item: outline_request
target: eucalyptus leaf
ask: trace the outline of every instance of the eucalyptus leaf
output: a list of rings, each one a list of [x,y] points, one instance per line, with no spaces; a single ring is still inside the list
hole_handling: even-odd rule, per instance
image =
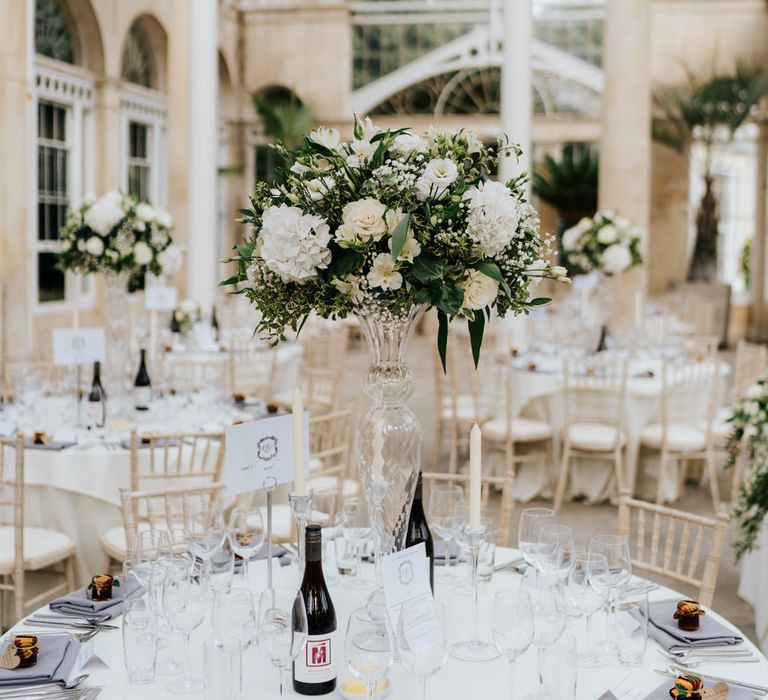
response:
[[[474,319],[468,320],[468,326],[471,346],[474,364],[476,369],[478,367],[480,358],[480,353],[483,337],[485,325],[485,317],[483,313],[476,313]]]
[[[552,302],[552,298],[540,297],[539,298],[535,298],[528,301],[526,305],[530,307],[537,307],[546,305]]]
[[[437,341],[439,354],[444,373],[447,373],[446,364],[448,332],[448,318],[446,314],[439,310],[438,311],[438,334]]]

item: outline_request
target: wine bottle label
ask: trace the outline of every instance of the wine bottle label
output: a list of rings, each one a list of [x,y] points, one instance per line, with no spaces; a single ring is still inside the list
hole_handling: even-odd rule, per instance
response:
[[[303,651],[296,660],[294,670],[294,680],[305,683],[322,683],[335,679],[337,675],[334,655],[336,650],[334,643],[337,631],[316,635],[308,635],[306,645]]]
[[[148,407],[151,401],[151,387],[134,387],[134,400],[135,406]]]

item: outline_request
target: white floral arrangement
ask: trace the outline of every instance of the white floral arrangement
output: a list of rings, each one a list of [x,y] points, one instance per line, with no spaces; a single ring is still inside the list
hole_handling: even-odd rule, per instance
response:
[[[733,508],[733,513],[740,536],[734,544],[734,549],[738,559],[753,548],[768,513],[768,372],[757,381],[733,407],[730,419],[732,430],[727,443],[728,461],[725,468],[732,468],[740,457],[745,458],[749,466],[746,472],[746,478]]]
[[[197,303],[189,299],[183,299],[178,304],[173,313],[173,324],[174,330],[183,333],[187,333],[193,328],[194,324],[202,319],[202,315],[200,307]]]
[[[639,228],[628,218],[611,211],[603,210],[596,213],[592,218],[584,217],[574,226],[564,231],[562,235],[562,248],[565,254],[567,263],[576,267],[585,272],[598,271],[608,275],[620,273],[643,263],[641,251],[642,238]]]
[[[71,270],[86,274],[95,272],[142,274],[149,272],[156,275],[164,274],[171,277],[180,270],[182,263],[182,252],[178,245],[174,244],[171,235],[172,219],[166,210],[113,191],[98,199],[86,198],[81,207],[70,214],[59,234],[62,245],[58,258],[58,266],[64,270]]]
[[[567,282],[566,268],[552,267],[544,260],[551,254],[552,239],[540,237],[538,214],[526,200],[524,176],[504,183],[489,179],[501,152],[519,154],[519,148],[500,141],[497,148],[485,146],[471,130],[445,131],[432,127],[423,135],[404,129],[382,130],[367,119],[355,119],[353,140],[345,143],[336,129],[320,127],[311,132],[296,152],[279,145],[275,149],[289,167],[279,171],[275,183],[259,183],[239,221],[252,225],[253,232],[227,262],[238,263],[237,273],[221,284],[236,286],[260,311],[259,331],[279,340],[287,327],[297,332],[312,311],[325,318],[340,318],[366,310],[401,314],[420,303],[437,308],[439,320],[438,344],[444,360],[448,321],[457,316],[467,317],[476,360],[481,346],[485,319],[493,308],[501,315],[524,312],[549,300],[529,298],[531,283],[546,277]]]

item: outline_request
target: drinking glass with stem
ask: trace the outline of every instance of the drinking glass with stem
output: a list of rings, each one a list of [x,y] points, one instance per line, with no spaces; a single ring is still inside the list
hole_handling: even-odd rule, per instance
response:
[[[531,645],[534,635],[534,618],[533,607],[530,594],[522,588],[518,591],[506,590],[498,591],[493,599],[491,624],[494,643],[507,657],[509,669],[509,696],[510,700],[516,700],[516,661]]]
[[[590,577],[590,584],[601,592],[605,592],[607,596],[608,612],[608,624],[609,640],[611,644],[615,644],[616,604],[622,592],[632,576],[631,559],[627,537],[618,535],[606,534],[592,537],[590,543],[589,554],[602,554],[607,562],[607,571],[595,571]]]
[[[366,698],[371,699],[379,697],[380,682],[386,675],[394,660],[394,646],[388,621],[384,618],[372,618],[365,608],[358,608],[351,613],[348,621],[345,638],[345,656],[347,664],[352,674],[366,685]]]
[[[208,564],[213,553],[222,546],[227,535],[223,514],[219,504],[214,501],[208,504],[193,505],[189,508],[186,525],[187,536],[190,553],[202,560],[206,565],[204,571],[207,575]]]
[[[419,685],[421,700],[426,700],[427,683],[430,678],[438,673],[446,663],[450,649],[446,633],[446,618],[445,607],[439,602],[432,599],[426,602],[420,600],[408,600],[402,605],[399,617],[396,641],[400,659],[405,667],[414,672]],[[421,634],[418,628],[424,625],[426,615],[432,615],[430,634]],[[431,611],[427,606],[431,606]]]
[[[431,487],[428,508],[428,518],[433,531],[442,541],[444,549],[444,567],[440,577],[446,580],[452,580],[455,574],[451,569],[451,543],[457,538],[461,524],[460,520],[462,513],[460,507],[464,502],[464,493],[462,488],[455,484],[436,484]]]
[[[365,499],[356,497],[347,499],[343,506],[341,523],[343,536],[354,546],[357,563],[357,575],[346,583],[351,588],[365,589],[373,587],[374,583],[361,577],[361,561],[363,548],[371,535],[371,524],[367,506]]]
[[[151,529],[137,532],[134,541],[134,549],[133,556],[138,557],[145,558],[152,562],[162,557],[170,556],[172,552],[172,548],[170,534],[167,529]]]
[[[256,637],[256,611],[251,591],[245,587],[234,587],[227,591],[217,592],[214,597],[211,615],[211,628],[216,639],[222,639],[228,635],[235,635],[239,640],[243,651],[251,645]]]
[[[168,570],[172,568],[185,571],[190,565],[191,561],[186,555],[171,555],[158,559],[153,563],[148,584],[148,599],[151,610],[158,619],[158,659],[156,665],[156,673],[163,675],[173,675],[180,672],[184,668],[185,660],[177,658],[176,654],[181,645],[174,644],[173,638],[175,630],[171,627],[163,605],[164,585]],[[168,650],[167,656],[161,656],[160,651],[164,649]]]
[[[555,512],[551,508],[525,508],[521,513],[518,530],[518,547],[526,562],[537,570],[540,570],[539,558],[540,546],[539,540],[541,529],[547,525],[554,524]]]
[[[338,582],[339,578],[335,573],[336,567],[331,568],[326,566],[329,550],[334,548],[334,544],[339,528],[339,514],[340,492],[338,487],[312,489],[312,505],[308,522],[321,526],[323,564],[325,580],[327,585],[332,585]]]
[[[561,581],[565,581],[573,561],[574,545],[572,531],[570,527],[553,523],[542,526],[539,531],[539,545],[536,557],[540,571],[545,575],[552,576]]]
[[[260,508],[253,506],[237,506],[231,511],[228,529],[228,537],[230,545],[235,553],[242,558],[242,570],[243,580],[248,584],[248,560],[262,548],[265,537],[265,532]]]
[[[272,588],[262,592],[259,600],[257,616],[257,638],[259,650],[279,669],[280,683],[280,695],[283,695],[284,671],[290,669],[292,663],[304,648],[308,633],[308,625],[304,601],[300,592],[293,588]]]
[[[569,574],[567,587],[568,593],[576,608],[585,615],[586,639],[589,646],[587,650],[578,655],[578,666],[585,668],[598,668],[607,665],[608,659],[604,656],[598,655],[592,639],[592,615],[604,607],[607,601],[607,589],[601,589],[592,585],[591,578],[604,578],[608,569],[608,562],[603,554],[576,553],[573,566]]]

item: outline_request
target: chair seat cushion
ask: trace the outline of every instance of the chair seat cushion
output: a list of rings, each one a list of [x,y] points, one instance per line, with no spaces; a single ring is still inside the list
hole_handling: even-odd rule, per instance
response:
[[[23,534],[24,562],[24,569],[28,571],[39,570],[61,561],[74,554],[76,549],[75,544],[66,534],[53,530],[34,527],[24,527]],[[5,575],[13,572],[14,564],[14,549],[15,529],[11,526],[0,526],[0,575]]]
[[[545,422],[532,419],[518,417],[513,420],[511,428],[513,442],[530,442],[547,440],[553,435],[550,425]],[[497,441],[505,441],[508,437],[508,420],[499,418],[490,420],[483,424],[483,436],[490,440]]]
[[[706,436],[704,431],[685,425],[672,423],[667,426],[666,440],[668,449],[674,452],[696,452],[706,449]],[[645,427],[641,433],[640,438],[641,444],[657,449],[661,449],[664,436],[662,424],[654,423]]]
[[[309,478],[306,483],[307,489],[328,489],[338,487],[339,483],[338,477],[330,475]],[[359,495],[360,489],[359,482],[353,479],[345,478],[342,481],[342,494],[344,498],[350,498]]]
[[[465,395],[461,394],[456,397],[455,407],[451,397],[445,397],[442,400],[441,415],[444,419],[454,419],[470,421],[476,418],[476,413],[474,398],[470,395]]]
[[[575,423],[570,426],[566,437],[571,448],[578,450],[601,452],[608,452],[625,443],[624,434],[614,426],[595,423]]]

